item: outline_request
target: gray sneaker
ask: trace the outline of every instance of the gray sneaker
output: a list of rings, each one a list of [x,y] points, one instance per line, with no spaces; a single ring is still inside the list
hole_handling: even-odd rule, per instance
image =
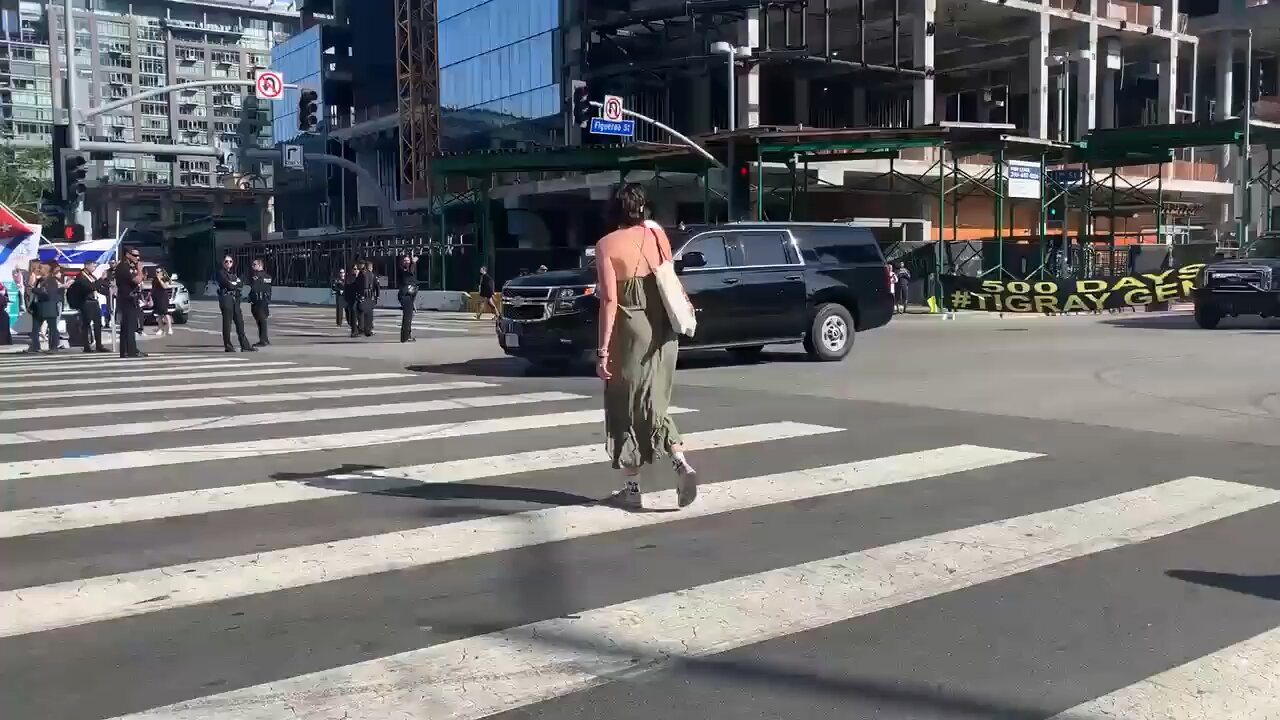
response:
[[[678,506],[682,508],[686,507],[695,501],[698,493],[698,482],[696,470],[686,461],[673,457],[672,462],[673,468],[678,476],[677,491]]]
[[[625,510],[636,511],[643,510],[642,494],[635,480],[629,479],[625,481],[624,488],[619,491],[608,498],[605,503]]]

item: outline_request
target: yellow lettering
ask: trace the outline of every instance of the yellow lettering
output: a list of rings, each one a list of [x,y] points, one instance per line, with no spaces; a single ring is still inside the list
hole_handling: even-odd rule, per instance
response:
[[[1180,288],[1181,297],[1190,297],[1193,293],[1196,283],[1195,278],[1191,279],[1183,279]]]
[[[1040,281],[1035,283],[1034,288],[1034,292],[1042,294],[1056,294],[1058,290],[1058,286],[1056,282],[1048,281]]]
[[[1179,296],[1179,286],[1175,283],[1158,284],[1155,289],[1155,298],[1157,302],[1163,302]]]
[[[1112,290],[1119,290],[1126,287],[1146,290],[1147,284],[1137,277],[1132,276],[1128,276],[1119,279],[1111,287]]]
[[[987,304],[988,300],[991,296],[980,294],[973,294],[971,293],[969,297],[977,302],[979,310],[987,310]]]
[[[1202,262],[1197,264],[1187,265],[1182,267],[1177,270],[1178,278],[1184,280],[1194,280],[1205,266]]]
[[[1107,281],[1096,279],[1083,279],[1076,281],[1076,292],[1097,292],[1107,289]]]
[[[1084,301],[1080,296],[1073,294],[1068,297],[1064,303],[1062,308],[1062,312],[1067,312],[1089,310],[1090,308],[1086,305]]]
[[[992,295],[991,298],[993,302],[994,310],[1001,313],[1004,309],[1002,303],[1002,296],[998,295]]]
[[[1160,273],[1143,273],[1141,277],[1150,278],[1155,284],[1163,283],[1166,277],[1175,271],[1171,269]]]
[[[1004,284],[998,281],[984,280],[981,284],[984,292],[993,293],[1000,293],[1005,291]]]
[[[1092,309],[1100,310],[1104,309],[1105,303],[1106,301],[1112,293],[1110,292],[1103,293],[1087,293],[1083,296],[1095,305]]]
[[[1019,295],[1024,295],[1029,293],[1031,289],[1030,284],[1024,281],[1012,281],[1008,283],[1007,288],[1009,293]]]
[[[1150,292],[1145,287],[1130,290],[1123,295],[1123,300],[1126,305],[1145,305],[1152,302],[1152,297]]]
[[[1057,298],[1052,295],[1038,295],[1033,298],[1036,312],[1040,313],[1051,312],[1059,312]]]
[[[1018,295],[1008,297],[1005,301],[1005,305],[1011,312],[1029,312],[1032,308],[1030,299],[1024,296]]]

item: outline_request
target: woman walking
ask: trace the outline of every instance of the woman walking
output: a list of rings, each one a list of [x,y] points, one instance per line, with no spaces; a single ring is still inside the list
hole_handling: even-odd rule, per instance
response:
[[[624,508],[635,510],[643,508],[639,479],[642,468],[669,456],[678,479],[677,492],[680,507],[693,503],[697,493],[697,474],[685,457],[679,432],[668,411],[672,393],[679,337],[669,317],[653,270],[673,257],[667,236],[658,225],[645,222],[646,196],[640,185],[628,184],[618,191],[614,209],[618,229],[602,238],[596,245],[597,286],[596,293],[599,302],[597,375],[605,382],[606,441],[612,467],[624,471],[623,488],[613,499]]]
[[[169,335],[173,334],[169,295],[170,284],[167,272],[162,268],[157,267],[154,274],[151,287],[152,309],[157,325],[156,336]]]

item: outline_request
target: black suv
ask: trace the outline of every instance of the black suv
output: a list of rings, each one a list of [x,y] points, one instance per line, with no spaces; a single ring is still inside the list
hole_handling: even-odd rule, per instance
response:
[[[674,253],[677,272],[695,308],[698,324],[694,337],[680,339],[680,350],[726,349],[745,357],[755,357],[767,344],[802,343],[812,359],[831,361],[843,359],[851,350],[855,333],[886,325],[894,314],[886,263],[871,229],[844,224],[821,223],[735,223],[695,230]],[[502,312],[496,336],[505,352],[540,365],[564,365],[577,360],[593,360],[597,337],[596,268],[590,266],[572,270],[541,273],[511,280],[502,288]],[[670,231],[675,246],[681,233]]]

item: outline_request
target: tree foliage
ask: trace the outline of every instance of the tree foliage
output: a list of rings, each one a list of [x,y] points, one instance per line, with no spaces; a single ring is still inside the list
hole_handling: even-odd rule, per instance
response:
[[[52,147],[24,148],[0,143],[0,203],[9,207],[29,222],[39,222],[42,217],[39,210],[44,192],[52,188],[53,156]]]

